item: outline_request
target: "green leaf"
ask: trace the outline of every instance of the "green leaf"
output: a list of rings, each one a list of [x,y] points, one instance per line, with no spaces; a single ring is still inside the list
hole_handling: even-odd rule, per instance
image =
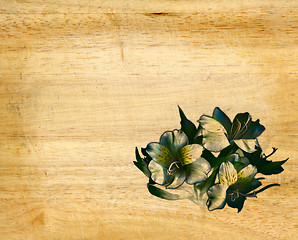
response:
[[[218,159],[209,151],[210,150],[204,149],[202,154],[201,157],[202,157],[208,161],[210,163],[211,167],[214,167],[215,166],[214,162]]]
[[[282,172],[284,169],[281,167],[288,159],[282,161],[278,161],[274,162],[266,160],[268,156],[271,156],[272,154],[269,155],[264,157],[262,155],[262,150],[261,148],[257,146],[256,149],[256,151],[252,153],[243,152],[245,157],[247,157],[252,165],[255,165],[257,168],[259,173],[261,173],[265,175],[277,174]],[[274,152],[276,151],[275,149]]]
[[[148,166],[146,162],[142,159],[136,146],[135,152],[137,161],[133,161],[133,162],[137,168],[138,167],[149,179],[151,175],[151,174],[148,168]]]
[[[229,158],[227,157],[216,157],[218,158],[213,158],[210,164],[211,166],[211,167],[215,168],[219,166],[219,165],[224,162]]]
[[[282,172],[284,169],[280,166],[282,165],[289,159],[285,159],[287,160],[273,162],[271,161],[265,161],[267,162],[261,165],[262,166],[257,166],[259,172],[265,175],[277,174]]]
[[[195,124],[191,122],[191,121],[187,119],[184,113],[180,107],[178,105],[180,117],[181,119],[180,124],[181,122],[181,129],[187,136],[190,144],[192,144],[194,142],[194,138],[196,133],[196,128]]]
[[[239,149],[237,145],[233,143],[232,144],[223,149],[218,156],[219,157],[225,157],[234,153]]]
[[[148,189],[151,194],[157,197],[168,200],[174,200],[185,199],[181,197],[177,194],[173,194],[166,191],[155,186],[148,183],[147,186]]]
[[[199,135],[197,134],[199,131],[199,129],[198,129],[196,135],[195,133],[194,142],[192,143],[202,145],[203,135]]]
[[[238,154],[230,154],[230,155],[222,157],[219,157],[215,158],[215,157],[212,159],[211,166],[214,168],[218,167],[220,164],[226,161],[229,161],[233,163],[234,165],[235,160],[239,158]]]
[[[280,184],[274,183],[275,184],[270,184],[262,188],[255,192],[255,194],[257,194],[264,191],[265,190],[272,187],[276,186],[280,186]]]
[[[229,118],[220,108],[216,107],[213,112],[213,118],[220,122],[224,127],[226,129],[228,136],[230,133],[230,132],[232,124],[230,119]]]

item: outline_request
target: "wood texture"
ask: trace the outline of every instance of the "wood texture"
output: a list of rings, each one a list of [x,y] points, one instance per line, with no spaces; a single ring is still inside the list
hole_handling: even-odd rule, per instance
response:
[[[285,239],[297,239],[297,196],[297,126],[297,1],[190,1],[84,1],[38,1],[0,0],[0,7],[0,185],[0,229],[1,239]],[[280,183],[281,187],[270,189],[260,194],[258,199],[248,199],[241,214],[229,208],[219,211],[210,212],[187,201],[167,201],[155,198],[147,192],[146,185],[147,179],[133,165],[135,146],[145,147],[148,142],[157,140],[163,131],[179,128],[178,104],[182,107],[188,117],[195,122],[201,114],[211,114],[214,107],[219,106],[231,117],[240,112],[249,111],[255,119],[260,118],[266,129],[260,141],[267,153],[272,146],[280,148],[273,159],[280,160],[290,157],[282,174],[268,177],[266,183]]]

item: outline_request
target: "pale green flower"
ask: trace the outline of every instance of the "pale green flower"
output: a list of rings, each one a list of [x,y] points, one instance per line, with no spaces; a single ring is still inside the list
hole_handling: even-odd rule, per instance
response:
[[[246,197],[247,191],[241,192],[243,188],[244,190],[251,189],[246,184],[252,182],[253,178],[257,173],[257,168],[250,164],[243,168],[238,173],[234,166],[230,161],[225,161],[220,166],[218,175],[219,183],[212,186],[207,192],[208,197],[207,206],[210,211],[217,209],[223,209],[227,201],[227,194],[231,194],[229,198],[234,198],[234,201],[240,195]],[[245,186],[245,188],[242,187]]]
[[[259,124],[259,120],[253,122],[251,116],[247,113],[243,113],[237,114],[233,121],[233,123],[219,108],[215,108],[212,117],[204,115],[202,115],[198,121],[200,124],[200,128],[197,136],[202,136],[202,143],[205,148],[210,151],[214,152],[218,152],[231,144],[235,143],[237,146],[246,152],[251,153],[256,151],[256,146],[260,146],[257,141],[257,137],[265,130],[264,126]]]
[[[208,161],[201,157],[203,148],[200,144],[189,144],[186,134],[182,130],[166,131],[161,137],[159,143],[155,142],[149,143],[147,146],[146,151],[152,159],[148,164],[148,168],[151,173],[151,179],[156,183],[164,186],[168,188],[176,188],[182,185],[185,181],[189,184],[193,184],[204,181],[211,169],[211,167]]]

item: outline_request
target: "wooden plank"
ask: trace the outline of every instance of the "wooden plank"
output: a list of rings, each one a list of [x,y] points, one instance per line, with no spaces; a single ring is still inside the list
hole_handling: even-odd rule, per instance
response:
[[[3,239],[216,239],[297,239],[297,233],[297,148],[298,139],[297,132],[297,1],[126,1],[122,3],[118,1],[0,1],[0,127],[0,234]],[[268,154],[272,146],[279,148],[273,159],[280,160],[290,157],[283,173],[277,176],[268,176],[265,184],[277,182],[282,186],[270,189],[259,195],[258,199],[249,199],[241,213],[229,208],[220,211],[208,212],[203,205],[198,206],[186,201],[172,202],[158,199],[149,194],[146,188],[147,179],[133,165],[135,146],[145,147],[148,142],[157,141],[163,131],[179,128],[179,119],[177,105],[181,106],[189,118],[195,122],[203,114],[211,114],[214,107],[219,106],[231,117],[240,112],[249,111],[254,119],[260,118],[266,129],[259,142]]]
[[[96,0],[92,1],[84,0],[62,1],[49,0],[45,2],[41,0],[22,1],[18,0],[8,0],[6,1],[2,1],[0,8],[0,13],[20,13],[24,14],[39,13],[77,13],[81,14],[98,13],[164,13],[175,12],[190,13],[203,11],[212,13],[214,11],[226,12],[248,10],[251,12],[260,12],[272,8],[276,8],[280,10],[290,8],[294,11],[294,10],[298,3],[294,0],[286,0],[282,1],[278,0],[265,0],[261,1],[253,0],[249,1],[239,0],[232,0],[228,1],[220,0],[215,0],[211,1],[205,0],[198,1],[192,0],[179,1],[165,0],[161,1],[157,0],[150,0],[152,1],[144,0],[137,1],[131,0],[124,1],[110,0]]]

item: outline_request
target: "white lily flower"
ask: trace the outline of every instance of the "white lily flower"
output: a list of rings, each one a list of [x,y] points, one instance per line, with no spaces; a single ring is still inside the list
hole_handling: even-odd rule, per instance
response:
[[[247,113],[238,114],[234,119],[233,124],[230,120],[219,108],[215,108],[213,113],[213,117],[202,115],[198,121],[200,124],[200,130],[197,135],[203,137],[202,142],[203,146],[208,150],[214,152],[219,152],[223,149],[228,146],[232,143],[234,143],[241,149],[246,152],[251,153],[255,151],[255,147],[259,145],[257,140],[257,136],[258,136],[265,130],[264,126],[260,125],[258,120],[254,122],[251,120],[251,116]]]
[[[189,184],[193,184],[204,181],[211,169],[211,167],[208,161],[201,157],[203,149],[203,147],[198,144],[188,144],[188,139],[185,133],[182,130],[166,131],[161,137],[159,143],[153,142],[147,145],[146,151],[152,159],[149,164],[148,167],[151,173],[151,179],[155,182],[168,188],[176,188],[182,185],[185,180]]]
[[[226,161],[228,162],[223,162],[220,166],[218,175],[219,181],[219,183],[213,186],[207,191],[208,199],[207,205],[209,210],[211,211],[217,209],[221,209],[225,206],[226,202],[226,197],[228,188],[234,184],[237,183],[241,183],[250,182],[254,177],[257,173],[257,168],[254,166],[250,164],[244,168],[242,169],[237,173],[237,171],[234,166],[230,161]]]

